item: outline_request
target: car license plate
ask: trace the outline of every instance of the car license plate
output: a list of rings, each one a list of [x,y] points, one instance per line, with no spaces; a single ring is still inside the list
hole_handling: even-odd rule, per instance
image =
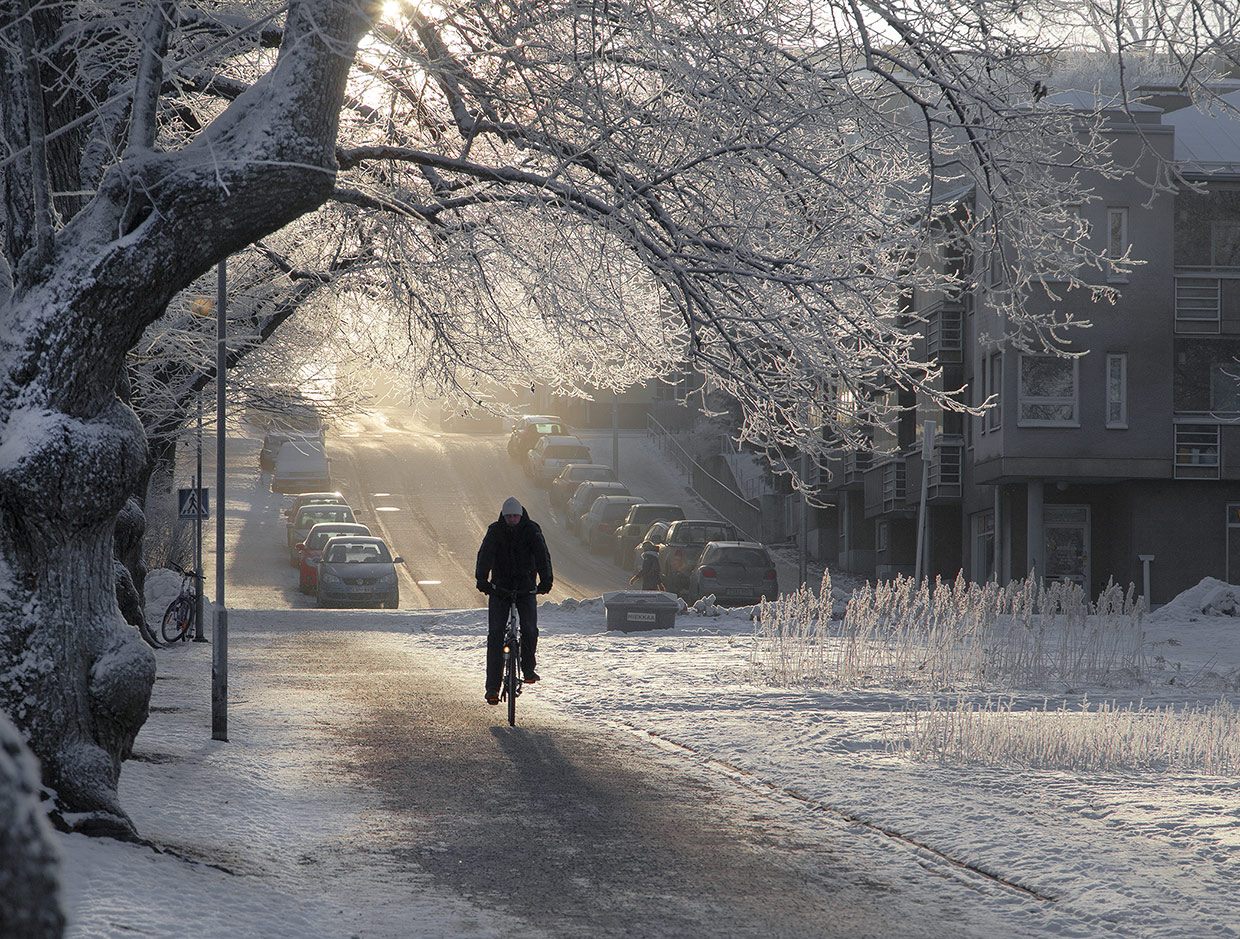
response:
[[[750,591],[746,588],[740,587],[725,588],[724,593],[731,596],[744,596],[749,595]]]
[[[627,620],[634,622],[656,622],[656,614],[650,613],[629,612],[627,615]]]

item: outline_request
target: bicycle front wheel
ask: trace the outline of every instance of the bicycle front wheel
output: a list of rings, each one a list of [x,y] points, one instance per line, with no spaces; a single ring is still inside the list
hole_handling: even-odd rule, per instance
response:
[[[191,625],[193,609],[189,599],[184,597],[178,597],[168,607],[163,618],[161,630],[164,640],[169,643],[177,641],[185,637]]]
[[[518,678],[519,644],[514,635],[510,632],[505,642],[506,648],[506,657],[504,677],[505,687],[505,694],[507,699],[508,719],[510,726],[515,726],[517,690],[519,682]]]

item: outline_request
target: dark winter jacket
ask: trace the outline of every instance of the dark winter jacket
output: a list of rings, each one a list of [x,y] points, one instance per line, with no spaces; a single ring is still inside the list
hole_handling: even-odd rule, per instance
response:
[[[531,590],[540,585],[549,591],[553,577],[550,555],[540,526],[528,518],[528,513],[523,510],[521,520],[514,526],[509,526],[502,516],[488,527],[477,556],[476,567],[476,581],[489,581],[501,588],[519,590]]]
[[[635,578],[641,580],[642,590],[652,591],[660,589],[661,583],[658,552],[652,549],[646,549],[641,556],[641,566]]]

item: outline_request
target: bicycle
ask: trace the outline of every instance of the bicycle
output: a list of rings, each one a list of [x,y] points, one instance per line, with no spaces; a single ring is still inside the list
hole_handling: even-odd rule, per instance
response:
[[[183,576],[179,593],[168,606],[163,617],[161,630],[164,641],[169,644],[181,640],[188,640],[196,617],[198,597],[198,583],[201,579],[201,575],[194,571],[185,569],[171,561],[169,565]]]
[[[518,611],[516,602],[519,597],[536,594],[536,590],[522,591],[511,590],[498,592],[511,601],[503,644],[504,664],[500,698],[507,701],[508,719],[510,726],[515,726],[516,710],[516,699],[520,694],[524,682],[520,661],[520,637],[518,623]]]

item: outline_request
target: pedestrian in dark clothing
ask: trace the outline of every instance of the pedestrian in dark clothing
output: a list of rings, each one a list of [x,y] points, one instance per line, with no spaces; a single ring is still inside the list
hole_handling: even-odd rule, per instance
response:
[[[498,704],[503,668],[503,641],[514,593],[520,624],[520,655],[524,683],[529,684],[540,681],[536,671],[537,623],[537,603],[533,591],[543,595],[551,591],[553,580],[550,554],[539,525],[531,520],[517,499],[510,497],[503,503],[499,519],[489,526],[479,550],[476,563],[476,588],[488,596],[488,634],[485,696],[488,704]]]
[[[664,589],[661,578],[657,548],[651,542],[642,542],[641,566],[635,575],[629,580],[630,585],[634,584],[640,579],[642,583],[640,588],[644,591],[660,591]]]

